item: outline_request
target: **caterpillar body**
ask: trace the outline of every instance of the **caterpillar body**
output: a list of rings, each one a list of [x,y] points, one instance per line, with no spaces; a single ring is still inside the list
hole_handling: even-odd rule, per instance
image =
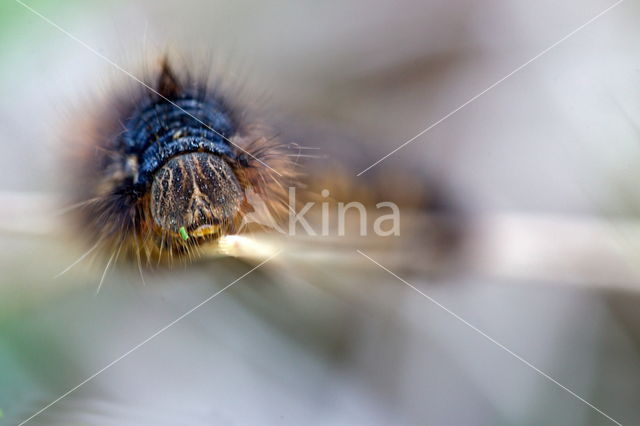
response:
[[[295,181],[295,166],[284,153],[286,147],[272,136],[268,127],[258,122],[250,122],[246,113],[234,106],[220,93],[195,79],[177,76],[168,60],[164,59],[155,80],[148,86],[148,91],[120,96],[121,100],[102,110],[92,119],[78,158],[74,160],[74,202],[77,207],[75,217],[84,234],[92,236],[96,248],[106,249],[116,256],[133,256],[157,263],[196,257],[201,244],[214,242],[221,236],[242,231],[244,216],[251,211],[246,195],[248,190],[264,199],[273,217],[279,217],[286,208],[286,188]]]

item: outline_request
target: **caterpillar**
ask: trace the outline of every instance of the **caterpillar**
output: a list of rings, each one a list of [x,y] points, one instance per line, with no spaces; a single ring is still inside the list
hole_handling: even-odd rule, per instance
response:
[[[290,157],[283,154],[288,147],[275,137],[269,127],[224,96],[220,88],[209,84],[209,79],[177,74],[169,58],[163,57],[157,72],[138,91],[116,94],[87,121],[87,128],[81,132],[83,140],[74,146],[71,171],[74,227],[83,235],[90,237],[94,245],[91,250],[98,249],[112,253],[112,257],[144,258],[147,263],[165,264],[197,258],[202,244],[213,243],[222,236],[244,231],[243,218],[253,210],[246,195],[250,193],[264,199],[270,213],[277,219],[286,211],[286,188],[296,183],[297,169]]]

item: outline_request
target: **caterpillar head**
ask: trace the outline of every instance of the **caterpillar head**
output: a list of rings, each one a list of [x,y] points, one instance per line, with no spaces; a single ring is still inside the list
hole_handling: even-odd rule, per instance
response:
[[[203,152],[195,152],[178,156],[171,159],[155,173],[150,192],[150,210],[154,223],[168,233],[179,235],[184,241],[190,237],[201,238],[220,235],[233,229],[241,212],[241,205],[244,199],[244,192],[235,174],[229,165],[217,155]]]

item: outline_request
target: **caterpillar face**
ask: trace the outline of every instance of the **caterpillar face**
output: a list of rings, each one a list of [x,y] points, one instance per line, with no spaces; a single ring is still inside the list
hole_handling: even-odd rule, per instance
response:
[[[224,233],[224,227],[233,222],[240,212],[244,194],[240,184],[231,167],[217,155],[206,152],[195,152],[174,157],[156,172],[151,187],[150,209],[155,224],[168,232],[179,234],[182,229],[182,238],[186,240],[189,236],[202,237]]]
[[[287,187],[294,181],[294,166],[285,154],[283,146],[273,138],[267,127],[247,120],[219,94],[188,78],[179,79],[165,60],[151,91],[131,96],[120,96],[123,101],[108,105],[96,114],[83,145],[78,150],[82,155],[73,163],[80,165],[74,171],[74,197],[78,207],[76,217],[84,235],[95,241],[96,245],[114,254],[160,262],[192,258],[202,244],[214,242],[221,236],[242,231],[243,217],[252,210],[245,195],[248,190],[261,197],[275,219],[284,211]]]

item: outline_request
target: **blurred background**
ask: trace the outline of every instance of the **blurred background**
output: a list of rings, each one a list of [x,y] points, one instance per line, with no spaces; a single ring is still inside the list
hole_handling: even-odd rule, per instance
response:
[[[462,244],[434,260],[429,238],[414,238],[400,250],[368,252],[366,244],[358,241],[336,253],[329,243],[299,244],[257,270],[32,419],[31,425],[209,425],[213,424],[412,425],[587,425],[616,424],[356,252],[360,248],[386,267],[620,423],[640,424],[640,224],[639,217],[640,115],[640,6],[624,1],[384,161],[385,173],[419,168],[463,213]],[[267,109],[289,121],[297,143],[327,149],[330,162],[340,142],[357,141],[362,157],[353,163],[356,174],[614,4],[613,0],[544,0],[535,2],[446,0],[283,2],[232,1],[31,1],[27,4],[79,39],[134,74],[158,52],[169,50],[222,63],[227,75],[244,83],[243,93],[268,98]],[[53,277],[84,253],[59,227],[54,205],[64,191],[64,169],[57,161],[67,135],[82,118],[82,109],[107,97],[114,85],[129,79],[110,64],[14,0],[0,2],[0,310],[0,424],[17,425],[251,269],[252,264],[232,259],[217,259],[173,271],[147,272],[144,286],[137,271],[113,267],[95,295],[105,263],[82,264],[58,278]]]

